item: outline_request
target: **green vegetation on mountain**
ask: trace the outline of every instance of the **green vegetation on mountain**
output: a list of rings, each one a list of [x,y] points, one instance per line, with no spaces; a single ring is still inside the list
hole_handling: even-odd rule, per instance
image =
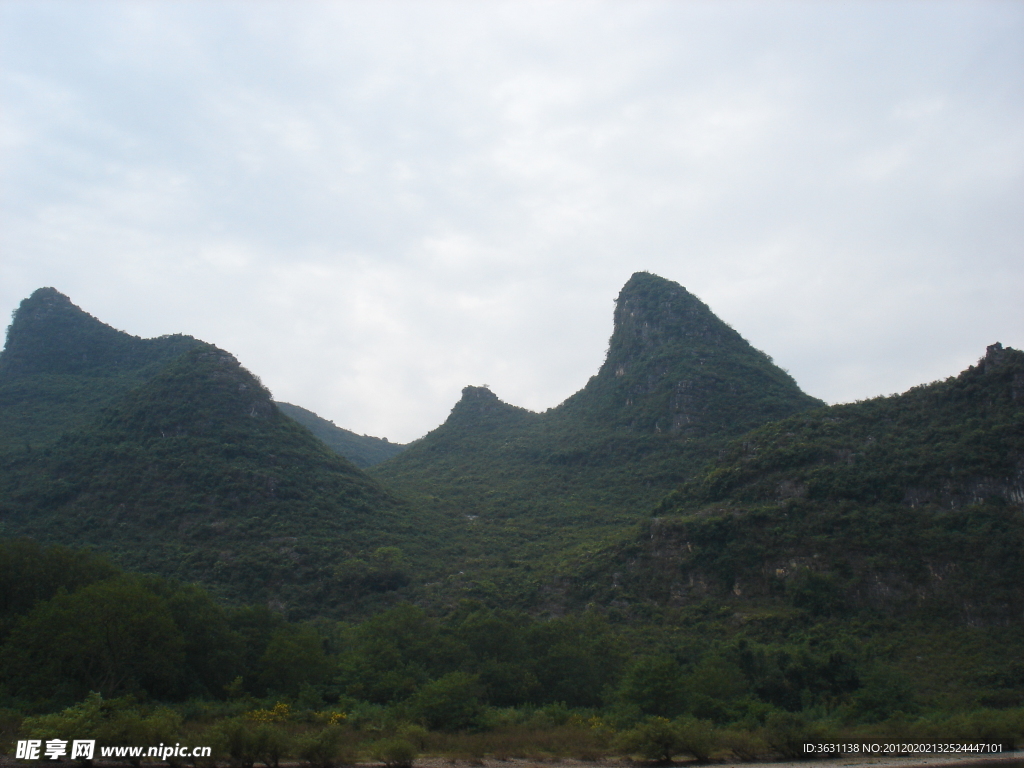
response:
[[[980,362],[957,377],[913,389],[902,395],[815,410],[766,425],[735,439],[701,474],[661,500],[653,518],[601,546],[580,549],[563,561],[560,571],[563,608],[598,606],[632,620],[665,620],[681,611],[713,606],[741,623],[776,622],[880,622],[876,631],[885,635],[902,622],[913,623],[917,637],[943,637],[923,657],[931,665],[936,648],[947,644],[961,627],[1019,626],[1024,609],[1024,516],[1021,509],[1024,450],[1024,353],[995,344]],[[1005,677],[1007,690],[991,694],[990,702],[1020,702],[1024,697],[1024,679],[1019,670]],[[1017,658],[994,647],[988,650],[1005,665]]]
[[[390,442],[385,438],[379,438],[366,435],[361,436],[346,429],[337,427],[332,421],[325,420],[313,412],[295,405],[278,401],[274,403],[282,413],[301,424],[338,454],[343,456],[360,468],[364,469],[379,463],[401,452],[406,446]]]
[[[229,354],[207,345],[193,347],[146,382],[103,410],[86,429],[68,433],[47,449],[0,456],[0,523],[6,536],[31,536],[41,541],[94,546],[110,553],[124,566],[211,585],[220,594],[238,599],[273,603],[302,614],[345,611],[364,596],[391,590],[407,582],[400,556],[386,554],[397,544],[416,546],[415,523],[408,511],[380,486],[276,409],[266,389]],[[348,558],[363,562],[379,549],[385,552],[353,585]]]
[[[537,564],[573,546],[613,532],[640,519],[666,493],[691,477],[730,438],[758,425],[823,404],[801,392],[792,379],[678,284],[647,273],[637,273],[627,282],[617,299],[614,330],[605,364],[585,388],[554,409],[538,414],[503,403],[487,389],[468,386],[446,422],[402,453],[370,470],[373,475],[420,506],[465,522],[458,542],[484,567],[516,570],[516,559]]]
[[[419,749],[454,756],[691,756],[699,760],[797,756],[807,742],[955,739],[1012,745],[1024,732],[1024,353],[997,345],[962,375],[896,396],[828,408],[801,392],[791,379],[676,283],[640,272],[621,291],[607,361],[585,388],[558,407],[538,414],[502,402],[487,388],[467,387],[444,425],[365,473],[327,446],[344,432],[303,409],[280,403],[228,353],[189,338],[138,340],[103,325],[48,288],[22,303],[0,358],[0,394],[18,392],[0,424],[0,739],[95,733],[133,743],[131,733],[213,744],[221,758],[242,765],[292,758],[319,765],[361,756],[403,764]],[[364,461],[401,447],[358,437]]]
[[[7,331],[6,345],[0,357],[0,450],[23,450],[52,443],[65,431],[82,427],[100,409],[152,376],[164,365],[200,342],[190,337],[179,335],[142,339],[117,330],[90,316],[53,288],[40,288],[21,303]]]
[[[824,403],[803,393],[792,378],[761,351],[755,349],[704,304],[678,284],[649,273],[635,273],[624,286],[616,302],[613,333],[604,365],[583,389],[553,411],[553,416],[563,421],[586,421],[591,427],[621,429],[644,434],[672,434],[689,441],[740,434],[769,421],[780,419]]]
[[[954,508],[987,500],[1024,503],[1024,353],[993,344],[977,366],[943,382],[913,388],[905,394],[838,406],[770,424],[733,442],[728,451],[701,476],[682,488],[674,504],[702,504],[725,500],[756,502],[800,497],[810,501],[847,500],[863,503],[897,503],[916,507],[928,504]]]

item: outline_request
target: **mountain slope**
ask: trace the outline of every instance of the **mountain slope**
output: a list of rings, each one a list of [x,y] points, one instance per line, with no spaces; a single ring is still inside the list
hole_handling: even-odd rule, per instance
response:
[[[617,300],[614,329],[607,360],[585,388],[554,409],[538,415],[504,403],[486,389],[467,386],[447,421],[401,454],[373,468],[371,473],[404,495],[455,520],[466,520],[459,542],[484,563],[530,561],[622,527],[646,512],[660,497],[696,472],[727,438],[774,418],[781,418],[822,404],[801,392],[792,380],[678,284],[650,274],[638,272],[627,282]]]
[[[81,310],[65,296],[52,288],[40,288],[21,303],[7,331],[6,344],[0,355],[0,450],[24,450],[26,446],[38,446],[50,443],[64,431],[81,426],[102,407],[155,374],[160,367],[200,342],[190,337],[179,335],[142,339],[114,329]]]
[[[205,583],[224,596],[286,607],[298,615],[313,610],[328,614],[348,611],[367,595],[390,591],[409,580],[401,571],[402,552],[372,556],[379,548],[400,542],[407,548],[422,538],[405,507],[379,485],[276,409],[267,390],[229,354],[204,344],[188,351],[141,386],[128,392],[81,430],[67,434],[48,450],[9,455],[0,466],[0,524],[6,536],[28,535],[44,542],[95,546],[108,552],[127,567]],[[362,559],[365,568],[346,567],[346,558]]]
[[[323,419],[313,412],[295,405],[278,401],[274,403],[281,412],[305,427],[334,451],[359,467],[364,469],[379,463],[401,452],[405,446],[401,444],[391,443],[385,438],[379,438],[366,435],[361,436],[348,430],[335,426],[333,422]]]
[[[978,365],[949,380],[915,388],[902,395],[821,409],[763,426],[737,439],[700,475],[663,499],[653,518],[609,548],[580,557],[561,576],[573,584],[566,592],[569,603],[648,604],[679,608],[696,605],[709,598],[750,613],[798,608],[817,616],[853,616],[862,611],[875,615],[924,616],[971,625],[1019,621],[1024,611],[1024,415],[1024,352],[991,345]]]
[[[723,500],[774,501],[795,497],[819,500],[902,503],[911,506],[932,503],[954,508],[996,497],[1014,504],[1024,504],[1024,353],[994,343],[979,362],[955,378],[911,389],[906,394],[833,407],[757,429],[735,444],[700,479],[682,489],[680,501],[706,503]]]

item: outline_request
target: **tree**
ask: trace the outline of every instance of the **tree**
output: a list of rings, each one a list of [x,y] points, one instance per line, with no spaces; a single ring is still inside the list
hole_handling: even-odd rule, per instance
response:
[[[481,710],[480,694],[481,688],[476,676],[457,671],[445,675],[422,686],[409,700],[409,705],[412,715],[432,730],[455,731],[467,728],[474,724]]]
[[[626,702],[637,707],[642,714],[664,717],[672,717],[682,714],[686,708],[686,698],[683,681],[683,672],[677,660],[669,654],[639,656],[630,662],[624,674],[619,690],[619,697]]]
[[[74,593],[59,593],[52,599],[39,604],[15,626],[3,649],[4,671],[14,692],[37,697],[40,691],[53,691],[56,699],[79,700],[90,691],[97,691],[108,697],[118,693],[145,690],[155,696],[163,696],[174,690],[184,661],[184,640],[165,601],[147,589],[139,578],[124,576],[88,586]]]
[[[303,685],[324,684],[334,666],[324,650],[324,640],[315,629],[309,625],[284,627],[274,632],[261,660],[261,682],[270,691],[280,694],[296,696]]]

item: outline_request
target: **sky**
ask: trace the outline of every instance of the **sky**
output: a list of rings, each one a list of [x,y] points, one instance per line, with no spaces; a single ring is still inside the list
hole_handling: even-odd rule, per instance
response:
[[[70,2],[0,0],[0,311],[9,314],[36,288],[52,285],[96,318],[136,336],[187,333],[231,351],[282,400],[301,405],[355,432],[407,443],[443,422],[465,385],[488,385],[504,401],[538,411],[556,406],[597,372],[608,346],[615,296],[634,271],[649,271],[680,283],[791,374],[806,392],[834,404],[888,394],[959,373],[995,342],[1024,349],[1024,1],[600,1],[314,2],[149,0]]]

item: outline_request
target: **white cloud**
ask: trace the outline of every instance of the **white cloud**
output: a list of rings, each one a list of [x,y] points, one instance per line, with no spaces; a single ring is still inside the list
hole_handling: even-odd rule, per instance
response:
[[[442,421],[464,384],[488,382],[504,399],[539,410],[558,403],[596,373],[611,329],[612,298],[632,272],[644,268],[681,282],[793,374],[809,393],[834,401],[887,393],[960,370],[994,341],[1022,346],[1024,123],[1024,6],[1014,2],[838,4],[713,2],[374,3],[8,2],[0,6],[2,184],[0,304],[9,309],[39,285],[55,285],[98,318],[142,336],[184,331],[231,349],[279,395],[358,431],[409,441]]]

